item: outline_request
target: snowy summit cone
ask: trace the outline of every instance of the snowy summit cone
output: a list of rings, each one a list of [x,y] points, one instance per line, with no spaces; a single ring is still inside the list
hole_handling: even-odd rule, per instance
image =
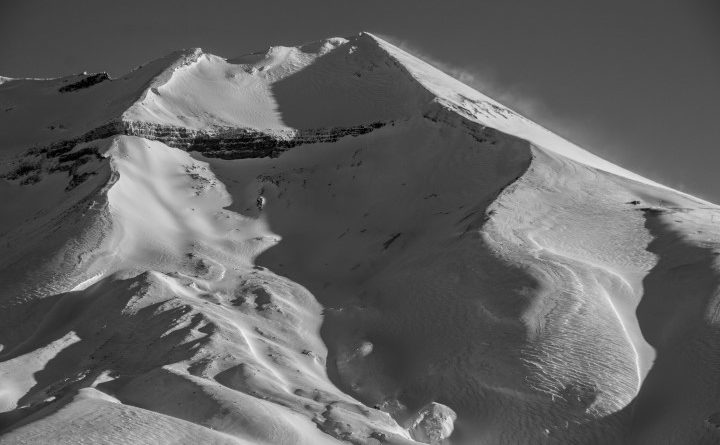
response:
[[[0,443],[98,443],[358,444],[593,443],[714,443],[719,441],[716,363],[720,360],[717,310],[719,231],[714,221],[718,207],[650,181],[595,156],[371,33],[289,47],[281,46],[229,60],[194,49],[170,54],[114,80],[103,73],[48,79],[0,79],[0,202],[4,202],[0,225]]]

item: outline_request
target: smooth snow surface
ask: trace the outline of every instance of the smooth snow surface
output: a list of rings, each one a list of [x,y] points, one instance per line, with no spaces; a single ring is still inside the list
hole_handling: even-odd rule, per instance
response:
[[[718,207],[659,185],[590,154],[403,51],[367,33],[291,47],[283,46],[229,60],[194,50],[173,53],[117,79],[86,74],[46,80],[0,78],[0,380],[0,444],[65,443],[371,444],[712,443],[720,442],[720,328]]]

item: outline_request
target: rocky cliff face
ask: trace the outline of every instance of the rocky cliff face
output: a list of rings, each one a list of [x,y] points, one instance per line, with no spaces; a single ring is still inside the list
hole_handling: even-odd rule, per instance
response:
[[[221,128],[212,132],[191,130],[186,128],[160,125],[142,122],[121,122],[118,126],[121,134],[130,135],[160,141],[171,147],[200,152],[206,157],[226,159],[277,157],[280,153],[297,146],[307,144],[336,142],[341,138],[366,134],[393,122],[374,122],[356,126],[287,131],[266,132],[247,128]]]
[[[91,142],[119,135],[135,136],[161,142],[171,147],[181,149],[189,152],[196,151],[209,158],[234,159],[276,157],[285,151],[300,145],[322,143],[333,143],[344,137],[364,135],[387,125],[394,125],[394,122],[374,122],[357,126],[313,129],[294,131],[283,131],[265,132],[247,128],[217,128],[213,132],[192,130],[187,128],[140,122],[117,120],[108,123],[78,137],[69,139],[30,149],[25,157],[14,167],[0,176],[11,181],[17,181],[23,185],[33,184],[40,181],[43,173],[67,172],[71,179],[68,186],[68,190],[83,182],[94,173],[80,172],[79,168],[93,158],[101,159],[97,149]]]
[[[333,143],[344,137],[364,135],[387,125],[394,125],[394,122],[377,122],[347,127],[338,127],[288,131],[278,131],[268,132],[247,128],[218,128],[211,132],[144,122],[126,121],[119,120],[110,122],[78,137],[31,149],[29,153],[34,155],[41,154],[48,158],[54,158],[70,151],[79,144],[118,135],[135,136],[162,142],[171,147],[191,151],[201,152],[206,157],[229,159],[276,157],[285,150],[301,145],[317,143]]]

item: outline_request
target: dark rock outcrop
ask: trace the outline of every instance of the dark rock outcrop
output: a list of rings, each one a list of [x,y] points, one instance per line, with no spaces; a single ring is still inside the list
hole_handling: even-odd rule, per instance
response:
[[[207,157],[230,159],[276,157],[290,148],[305,144],[336,142],[343,137],[364,135],[388,124],[384,122],[376,122],[356,126],[301,130],[269,131],[265,132],[247,128],[215,128],[211,131],[200,131],[181,127],[167,126],[144,122],[114,120],[77,137],[34,148],[28,151],[26,157],[16,169],[0,177],[11,180],[19,180],[23,184],[30,184],[38,182],[42,179],[42,173],[66,172],[71,177],[67,189],[72,189],[93,175],[94,171],[81,171],[80,167],[95,159],[102,159],[97,147],[91,146],[76,149],[78,145],[118,135],[136,136],[152,140],[160,141],[169,146],[187,151],[197,151]]]
[[[78,144],[117,135],[126,135],[142,137],[147,139],[160,141],[169,146],[188,151],[197,151],[208,157],[230,159],[276,157],[288,149],[304,144],[337,142],[342,137],[363,135],[387,125],[384,121],[348,127],[337,127],[291,131],[283,131],[265,132],[247,128],[216,128],[212,132],[188,129],[183,127],[167,126],[144,122],[126,121],[112,121],[80,136],[33,149],[30,153],[43,154],[48,158],[60,156],[71,151]]]
[[[85,89],[109,79],[109,75],[105,72],[94,74],[88,76],[84,78],[79,81],[66,85],[58,89],[59,92],[64,93],[75,91],[81,89]]]

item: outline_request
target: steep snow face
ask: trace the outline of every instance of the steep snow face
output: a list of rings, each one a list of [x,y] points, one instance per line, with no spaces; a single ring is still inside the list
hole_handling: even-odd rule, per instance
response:
[[[424,405],[439,400],[457,413],[460,444],[478,437],[491,441],[499,438],[510,443],[532,441],[530,430],[570,440],[588,440],[602,427],[564,428],[563,421],[586,425],[622,409],[632,401],[654,358],[633,314],[643,292],[642,279],[655,264],[655,257],[644,249],[652,239],[644,228],[645,218],[631,203],[639,196],[627,183],[556,155],[535,151],[532,163],[528,142],[498,134],[480,143],[459,116],[443,120],[419,119],[329,146],[309,146],[274,160],[211,161],[212,168],[229,188],[238,210],[248,210],[256,193],[263,193],[268,223],[284,240],[258,258],[261,263],[305,285],[328,307],[323,335],[330,350],[329,373],[367,404],[382,406],[402,422],[409,422]],[[622,425],[612,425],[607,437],[621,434]]]
[[[193,50],[171,54],[116,80],[99,73],[51,80],[11,80],[0,83],[1,182],[0,257],[0,444],[39,442],[296,444],[653,443],[715,443],[718,439],[718,308],[720,233],[715,227],[719,208],[655,184],[589,154],[401,50],[365,32],[349,39],[335,38],[296,47],[280,47],[230,60]]]
[[[663,186],[602,159],[530,121],[512,110],[408,53],[369,33],[364,33],[361,37],[374,39],[379,45],[402,64],[416,80],[436,96],[438,101],[461,114],[482,124],[525,139],[542,148],[562,155],[568,158],[601,170],[637,181],[663,187]]]
[[[0,442],[15,443],[31,438],[45,442],[56,440],[53,430],[63,421],[75,425],[62,433],[70,442],[89,433],[103,443],[111,443],[117,434],[85,431],[96,422],[127,427],[113,417],[120,411],[139,420],[128,421],[141,430],[148,428],[143,410],[153,410],[149,423],[158,422],[158,441],[175,441],[193,437],[213,442],[222,437],[229,443],[279,443],[332,444],[345,434],[367,437],[375,433],[403,441],[410,436],[386,413],[366,408],[329,382],[324,368],[326,349],[319,336],[321,307],[305,288],[252,264],[254,257],[280,240],[266,226],[262,217],[246,217],[222,208],[230,204],[230,197],[206,164],[162,143],[124,136],[110,140],[103,154],[108,157],[116,177],[106,193],[105,225],[88,221],[105,234],[101,244],[88,247],[74,263],[73,283],[47,298],[29,302],[37,309],[24,314],[21,308],[9,307],[12,314],[34,328],[31,334],[17,339],[4,335],[0,373],[9,376],[0,383],[0,405],[6,414],[2,427],[12,429]],[[41,421],[23,429],[23,419],[36,412]],[[77,423],[94,406],[94,421],[85,426]],[[82,393],[88,386],[99,390]]]
[[[124,114],[124,119],[203,130],[219,127],[245,127],[263,130],[296,129],[348,126],[395,119],[415,113],[419,106],[430,100],[430,95],[414,82],[409,81],[402,67],[373,41],[355,38],[350,40],[332,39],[296,48],[274,47],[265,53],[242,57],[230,62],[212,55],[200,55],[194,63],[173,71],[166,82],[151,89],[146,96]]]

